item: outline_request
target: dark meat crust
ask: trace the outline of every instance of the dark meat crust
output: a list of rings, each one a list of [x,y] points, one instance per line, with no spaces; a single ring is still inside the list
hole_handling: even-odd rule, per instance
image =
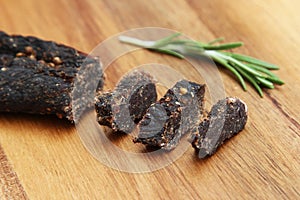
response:
[[[199,123],[200,118],[203,112],[203,101],[205,90],[205,86],[184,80],[177,82],[174,87],[168,90],[164,97],[150,107],[139,125],[139,133],[138,137],[134,139],[134,142],[142,143],[146,145],[159,147],[166,150],[172,150],[177,146],[181,137],[187,133],[192,133],[196,131]]]
[[[97,114],[97,120],[100,125],[107,126],[113,129],[113,131],[118,132],[131,133],[137,124],[141,119],[144,115],[151,104],[156,101],[157,98],[155,82],[152,76],[144,72],[140,71],[136,71],[124,76],[118,84],[113,92],[106,92],[96,96],[95,107]]]
[[[139,133],[138,137],[133,140],[137,143],[142,143],[150,146],[154,146],[162,148],[166,147],[172,140],[177,133],[180,126],[181,112],[180,103],[172,90],[168,90],[164,97],[160,99],[157,103],[153,104],[148,110],[145,116],[142,120],[139,125]]]
[[[207,118],[200,123],[199,128],[199,133],[195,134],[192,144],[194,148],[198,150],[198,156],[201,158],[214,154],[219,146],[223,144],[224,141],[232,137],[241,131],[244,127],[247,121],[247,107],[244,102],[237,98],[228,97],[224,99],[217,102],[212,108]]]
[[[4,32],[0,32],[0,112],[22,112],[38,114],[55,114],[60,118],[64,117],[72,121],[79,116],[73,116],[72,107],[76,106],[78,115],[80,115],[80,110],[88,104],[88,98],[83,98],[84,94],[82,92],[92,92],[90,88],[96,88],[98,83],[99,91],[103,85],[103,79],[101,67],[99,61],[95,58],[86,57],[88,56],[70,47],[49,41],[45,41],[34,37],[25,37],[18,35],[8,35]],[[100,80],[99,85],[97,80],[85,83],[86,75],[97,75]],[[78,82],[75,95],[73,97],[75,82]],[[72,104],[72,100],[76,100],[76,105]]]

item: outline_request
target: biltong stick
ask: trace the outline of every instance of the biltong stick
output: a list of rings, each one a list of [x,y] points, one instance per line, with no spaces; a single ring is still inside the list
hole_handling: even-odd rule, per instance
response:
[[[86,98],[86,93],[94,93],[91,88],[96,88],[101,89],[103,84],[102,70],[98,59],[89,57],[89,56],[70,47],[50,41],[41,40],[35,37],[26,37],[18,35],[8,35],[4,32],[0,32],[0,112],[21,112],[39,114],[55,114],[60,118],[66,118],[75,122],[86,105],[91,104],[93,99]],[[75,105],[78,117],[73,115],[73,108]],[[88,77],[96,77],[96,80]],[[75,89],[75,82],[78,83]]]
[[[194,148],[198,151],[199,158],[203,158],[210,155],[214,154],[219,146],[223,144],[224,141],[232,137],[241,131],[244,127],[247,121],[247,107],[245,103],[240,99],[231,97],[228,97],[219,101],[214,105],[209,113],[207,118],[200,123],[199,127],[199,131],[194,137],[192,144]]]

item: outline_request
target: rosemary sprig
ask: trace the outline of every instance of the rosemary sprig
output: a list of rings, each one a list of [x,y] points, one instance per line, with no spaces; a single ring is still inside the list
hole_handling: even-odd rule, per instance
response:
[[[217,45],[215,44],[224,40],[224,38],[218,38],[207,43],[204,43],[197,41],[183,39],[177,38],[182,34],[176,33],[156,41],[146,41],[135,38],[124,36],[119,37],[119,41],[126,43],[151,50],[174,56],[182,59],[186,56],[196,55],[203,56],[207,56],[211,58],[216,62],[233,73],[237,78],[245,92],[247,89],[244,79],[251,83],[261,97],[263,96],[262,87],[273,89],[275,84],[280,85],[285,83],[277,76],[269,70],[277,70],[280,68],[273,64],[245,55],[224,51],[242,46],[244,43],[238,42],[221,44]]]

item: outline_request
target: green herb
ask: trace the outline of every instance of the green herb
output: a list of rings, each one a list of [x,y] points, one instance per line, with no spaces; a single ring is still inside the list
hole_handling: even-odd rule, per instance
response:
[[[122,42],[134,45],[140,47],[174,56],[182,59],[186,56],[207,56],[211,58],[216,62],[230,71],[236,76],[242,87],[246,92],[247,88],[244,79],[251,83],[261,97],[263,96],[262,87],[273,89],[275,84],[280,85],[285,83],[277,76],[269,70],[277,70],[280,68],[273,64],[248,56],[230,52],[223,51],[239,47],[244,44],[240,42],[228,43],[216,45],[218,43],[224,40],[224,38],[218,38],[207,43],[203,43],[198,41],[183,39],[179,39],[180,33],[176,33],[156,41],[146,41],[135,38],[124,36],[120,36],[119,39]]]

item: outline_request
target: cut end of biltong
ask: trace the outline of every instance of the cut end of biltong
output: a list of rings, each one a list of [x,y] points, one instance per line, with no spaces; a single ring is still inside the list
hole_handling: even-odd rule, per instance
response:
[[[102,71],[99,60],[91,57],[70,47],[50,41],[41,40],[35,37],[26,37],[18,35],[8,35],[0,30],[0,112],[21,112],[37,114],[55,114],[60,118],[66,118],[72,121],[76,121],[82,111],[87,106],[93,104],[93,97],[87,99],[88,93],[94,94],[96,88],[101,89],[103,85],[103,78]],[[89,77],[97,75],[97,79],[92,79],[88,81]],[[74,115],[74,104],[76,108],[76,112]]]
[[[181,137],[187,133],[191,133],[196,131],[203,112],[205,85],[199,84],[185,80],[181,80],[175,84],[175,86],[167,91],[165,95],[156,103],[152,104],[138,126],[139,135],[134,140],[135,143],[141,143],[150,146],[158,147],[167,150],[172,150],[177,146]]]
[[[232,137],[238,133],[244,128],[247,121],[247,107],[245,103],[240,99],[231,97],[228,97],[219,101],[214,105],[208,115],[208,117],[201,122],[198,129],[199,132],[193,136],[192,146],[197,150],[199,158],[202,158],[213,155],[216,151],[218,147],[222,145],[224,141]]]
[[[117,85],[114,91],[110,92],[101,93],[95,97],[95,107],[97,114],[97,120],[99,124],[110,127],[113,131],[118,132],[131,133],[136,126],[136,125],[142,118],[151,104],[156,101],[157,97],[155,81],[151,75],[145,72],[141,71],[135,71],[123,77],[122,79]]]

